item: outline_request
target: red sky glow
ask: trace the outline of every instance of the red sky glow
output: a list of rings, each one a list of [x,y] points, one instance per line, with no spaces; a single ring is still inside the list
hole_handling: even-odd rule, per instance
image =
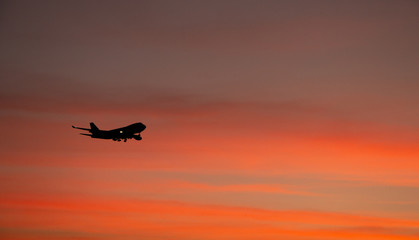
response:
[[[0,239],[17,240],[53,239],[164,240],[419,240],[419,2],[409,0],[321,1],[235,1],[93,1],[19,1],[0,2],[0,201]],[[117,142],[80,136],[71,126],[88,127],[90,122],[105,130],[142,122],[147,126],[142,141]]]

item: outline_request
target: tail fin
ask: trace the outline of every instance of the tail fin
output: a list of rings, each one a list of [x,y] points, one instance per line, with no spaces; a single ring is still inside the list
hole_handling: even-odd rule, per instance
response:
[[[91,131],[94,132],[99,131],[99,128],[92,122],[90,123]]]

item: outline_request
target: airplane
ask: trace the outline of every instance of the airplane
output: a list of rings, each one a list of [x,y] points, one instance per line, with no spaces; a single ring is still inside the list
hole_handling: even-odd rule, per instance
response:
[[[140,122],[129,125],[125,127],[115,129],[111,130],[100,130],[92,121],[90,124],[90,129],[88,128],[84,128],[72,126],[72,128],[88,131],[92,134],[79,133],[82,135],[89,136],[92,138],[107,139],[113,139],[111,140],[116,141],[120,142],[123,138],[124,142],[126,142],[128,138],[129,139],[141,140],[142,138],[140,134],[146,127],[143,123]]]

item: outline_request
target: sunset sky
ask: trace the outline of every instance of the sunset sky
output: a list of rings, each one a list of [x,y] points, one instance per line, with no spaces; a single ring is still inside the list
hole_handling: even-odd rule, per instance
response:
[[[326,1],[247,1],[50,1],[1,1],[0,10],[0,239],[11,240],[47,239],[126,240],[409,240],[419,239],[419,2],[414,0]],[[88,127],[90,122],[105,130],[142,122],[147,126],[142,141],[115,142],[82,136],[70,126]]]

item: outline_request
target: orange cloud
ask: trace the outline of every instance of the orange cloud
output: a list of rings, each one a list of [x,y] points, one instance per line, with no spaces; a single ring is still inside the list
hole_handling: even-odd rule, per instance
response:
[[[325,212],[303,211],[277,211],[252,208],[194,204],[178,202],[122,199],[108,199],[77,197],[65,198],[56,196],[47,198],[40,196],[29,196],[23,197],[10,196],[0,201],[0,208],[3,213],[11,218],[0,220],[2,228],[11,229],[48,229],[53,232],[58,230],[73,231],[108,234],[111,239],[113,234],[132,236],[140,235],[165,236],[175,239],[185,239],[182,237],[199,236],[199,239],[251,239],[258,236],[264,239],[286,238],[295,239],[302,237],[308,239],[415,239],[409,229],[419,228],[419,221],[391,218],[385,218]]]

